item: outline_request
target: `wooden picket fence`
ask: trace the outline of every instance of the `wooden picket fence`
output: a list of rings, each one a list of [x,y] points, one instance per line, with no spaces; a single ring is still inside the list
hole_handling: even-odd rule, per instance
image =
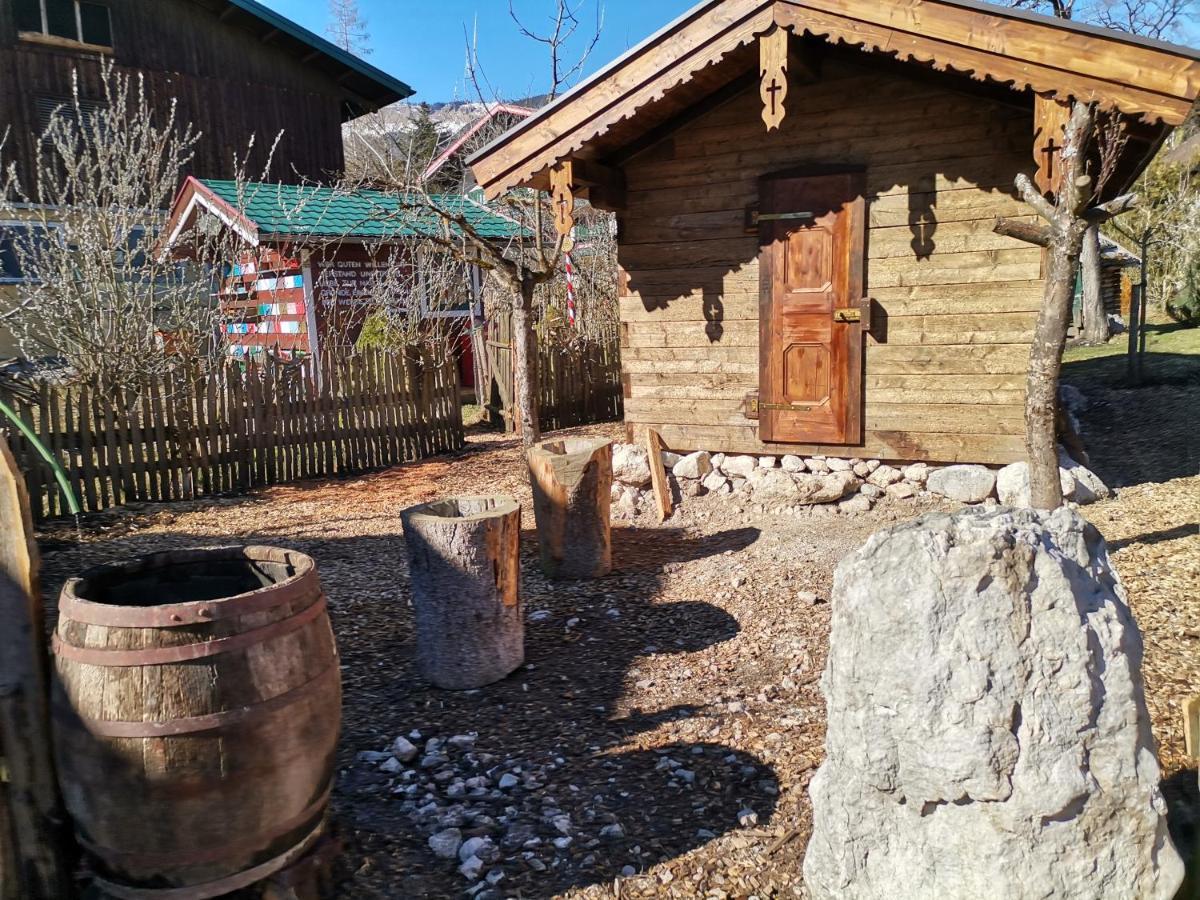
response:
[[[539,339],[539,405],[541,430],[547,431],[587,424],[621,420],[623,416],[623,397],[618,334],[598,342],[560,343],[555,336]],[[505,316],[496,321],[487,341],[488,388],[483,399],[490,420],[511,432],[515,430],[515,409],[511,320]]]
[[[136,392],[83,386],[41,386],[16,392],[0,387],[0,394],[64,468],[84,512],[94,512],[136,502],[192,499],[309,478],[353,475],[460,448],[464,442],[456,363],[451,359],[439,364],[418,354],[376,351],[310,361],[302,365],[246,365],[232,362],[206,374],[180,372],[158,378]],[[27,438],[0,418],[25,477],[35,519],[66,515],[69,508],[50,468]]]

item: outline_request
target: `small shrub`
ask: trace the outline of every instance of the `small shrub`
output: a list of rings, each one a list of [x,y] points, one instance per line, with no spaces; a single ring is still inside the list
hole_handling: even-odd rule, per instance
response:
[[[1183,286],[1167,304],[1167,312],[1176,321],[1187,324],[1200,324],[1200,262],[1190,268]]]

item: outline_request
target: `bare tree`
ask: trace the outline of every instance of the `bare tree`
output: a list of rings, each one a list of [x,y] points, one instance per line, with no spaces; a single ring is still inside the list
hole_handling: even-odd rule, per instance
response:
[[[1184,23],[1196,19],[1196,0],[1008,0],[1006,5],[1045,13],[1066,19],[1076,19],[1105,27],[1155,38],[1165,38],[1174,35]]]
[[[493,207],[514,221],[516,236],[502,243],[480,232],[468,207],[432,193],[426,182],[407,180],[397,166],[388,179],[388,190],[400,195],[405,214],[418,213],[426,217],[429,226],[423,236],[426,247],[485,271],[492,282],[511,299],[516,406],[523,441],[528,447],[540,439],[539,411],[536,400],[539,375],[537,347],[534,332],[535,311],[544,286],[560,277],[564,252],[572,242],[553,228],[554,215],[547,195],[524,188],[512,191]],[[595,33],[580,35],[582,2],[551,0],[547,28],[539,29],[513,16],[522,34],[547,48],[550,76],[546,99],[553,100],[574,79],[580,75],[597,40],[603,21],[603,8],[597,8]],[[481,100],[489,102],[476,50],[468,36],[468,76]],[[583,49],[572,59],[567,43],[578,35],[583,39]],[[404,168],[413,173],[419,168],[410,164]]]
[[[1098,131],[1095,105],[1075,102],[1063,136],[1061,186],[1054,201],[1042,195],[1024,173],[1016,177],[1016,188],[1023,200],[1045,221],[1039,224],[998,219],[994,231],[1045,247],[1049,250],[1044,295],[1031,348],[1025,413],[1026,443],[1029,464],[1032,506],[1052,510],[1064,502],[1058,468],[1057,441],[1058,384],[1080,257],[1087,232],[1136,205],[1136,197],[1127,194],[1105,203],[1096,203],[1110,175],[1114,154],[1101,147],[1099,172],[1089,172],[1090,153]]]
[[[194,237],[194,252],[187,262],[172,258],[158,247],[166,214],[200,135],[189,125],[178,122],[174,101],[163,111],[152,106],[140,76],[134,79],[106,64],[102,72],[103,103],[84,102],[75,83],[71,102],[55,111],[41,140],[42,152],[26,187],[11,163],[0,181],[0,219],[20,223],[11,229],[11,244],[23,278],[12,301],[0,315],[31,359],[59,356],[80,379],[134,389],[148,378],[189,361],[214,356],[221,313],[213,297],[213,267],[232,252],[220,230],[211,229]]]
[[[372,51],[369,44],[369,33],[367,29],[367,21],[360,15],[357,0],[329,0],[329,10],[330,22],[327,28],[327,33],[336,45],[347,52],[362,56],[370,55]]]

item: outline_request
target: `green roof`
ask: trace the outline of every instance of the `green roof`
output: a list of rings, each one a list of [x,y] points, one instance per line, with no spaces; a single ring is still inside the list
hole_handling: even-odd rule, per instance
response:
[[[255,225],[261,238],[280,237],[313,237],[373,240],[442,235],[442,218],[429,210],[424,199],[371,190],[348,191],[326,187],[272,183],[246,183],[218,180],[201,180],[200,184]],[[503,240],[517,237],[523,231],[519,223],[468,198],[457,195],[437,195],[429,198],[435,206],[453,216],[463,216],[481,237]]]

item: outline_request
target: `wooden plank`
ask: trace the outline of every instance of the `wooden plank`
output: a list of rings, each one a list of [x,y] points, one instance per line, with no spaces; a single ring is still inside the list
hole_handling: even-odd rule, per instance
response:
[[[6,893],[31,900],[52,900],[73,895],[61,804],[54,775],[47,703],[49,694],[37,552],[30,508],[22,474],[5,438],[0,434],[0,520],[7,524],[0,532],[0,620],[6,624],[0,635],[0,767],[5,773],[0,800],[0,840],[9,844],[0,851]]]
[[[82,499],[88,512],[95,512],[101,509],[98,491],[98,477],[94,445],[95,426],[89,389],[87,385],[81,385],[78,392],[75,396],[77,404],[77,423],[79,435],[80,459],[79,477]]]
[[[661,435],[653,429],[648,429],[646,435],[646,445],[651,475],[652,489],[659,522],[664,522],[673,514],[673,503],[669,485],[667,481],[662,455],[665,448]]]

